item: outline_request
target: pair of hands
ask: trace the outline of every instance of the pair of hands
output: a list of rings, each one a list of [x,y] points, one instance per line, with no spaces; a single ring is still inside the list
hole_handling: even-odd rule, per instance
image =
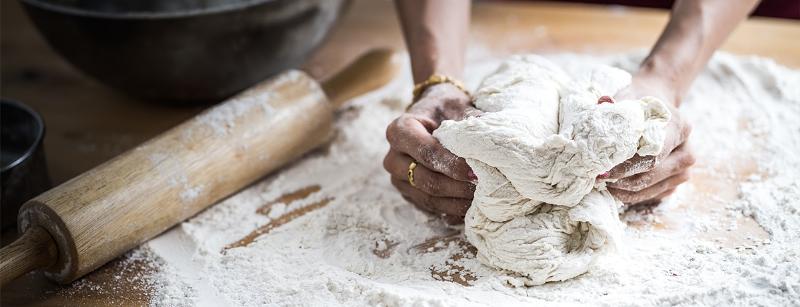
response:
[[[472,200],[477,178],[464,159],[456,156],[443,147],[431,134],[446,119],[461,120],[473,110],[470,97],[453,85],[444,83],[429,87],[413,107],[390,124],[385,132],[391,147],[384,160],[384,167],[391,175],[392,184],[400,191],[404,198],[423,211],[442,216],[447,223],[454,224],[461,223]],[[660,200],[674,192],[678,185],[688,180],[688,169],[695,161],[686,143],[691,130],[689,125],[682,119],[675,106],[679,99],[672,90],[658,79],[643,76],[634,78],[632,85],[620,93],[614,98],[623,99],[652,95],[667,99],[672,116],[667,128],[667,135],[662,153],[657,156],[635,156],[610,170],[606,177],[618,180],[607,185],[609,191],[625,204],[633,206],[658,204]],[[407,177],[409,165],[413,161],[418,162],[414,172],[415,187],[409,183]]]

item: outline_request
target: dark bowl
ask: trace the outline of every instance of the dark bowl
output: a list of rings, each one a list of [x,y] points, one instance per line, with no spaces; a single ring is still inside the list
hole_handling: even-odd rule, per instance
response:
[[[300,66],[315,48],[319,46],[339,16],[347,0],[21,0],[29,16],[53,48],[75,66],[100,81],[134,96],[148,99],[203,102],[218,101],[286,69]]]
[[[2,217],[0,223],[2,229],[10,228],[16,225],[17,215],[20,207],[24,202],[49,189],[51,185],[47,170],[43,148],[44,124],[40,116],[34,111],[25,105],[11,100],[0,99],[0,171],[1,177],[0,188],[2,192],[0,198],[0,213]]]

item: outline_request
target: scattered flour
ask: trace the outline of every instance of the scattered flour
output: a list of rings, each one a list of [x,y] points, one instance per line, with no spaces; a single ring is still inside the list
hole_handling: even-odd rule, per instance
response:
[[[690,180],[669,200],[650,212],[626,212],[621,219],[626,222],[622,250],[613,257],[601,257],[589,272],[570,280],[529,287],[512,287],[522,282],[517,278],[482,265],[460,229],[449,228],[437,219],[415,210],[394,189],[380,163],[388,147],[383,134],[388,123],[401,113],[410,97],[411,80],[408,73],[382,90],[360,97],[338,114],[338,136],[330,145],[203,212],[143,246],[160,268],[153,278],[156,286],[150,302],[157,306],[204,305],[265,306],[443,306],[588,305],[638,306],[659,305],[719,305],[794,306],[800,305],[800,180],[800,72],[779,66],[771,60],[718,53],[694,85],[680,110],[695,127],[690,141],[698,158]],[[589,64],[606,64],[631,71],[642,58],[642,53],[605,56],[551,55],[546,57],[569,72]],[[472,88],[500,64],[495,59],[473,59],[467,73]]]

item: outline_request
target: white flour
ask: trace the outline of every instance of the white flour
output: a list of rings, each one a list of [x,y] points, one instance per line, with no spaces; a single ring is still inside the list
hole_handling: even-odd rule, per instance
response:
[[[601,258],[595,269],[574,279],[532,287],[509,287],[519,281],[479,264],[458,231],[414,209],[394,189],[380,163],[388,147],[383,134],[388,123],[402,111],[410,96],[411,81],[408,73],[381,91],[360,97],[338,116],[339,133],[334,143],[233,196],[145,245],[158,259],[161,269],[153,278],[156,285],[152,305],[325,306],[420,306],[519,305],[545,301],[570,305],[740,305],[783,306],[800,304],[800,182],[800,73],[760,58],[741,58],[718,53],[686,98],[680,110],[694,126],[691,142],[698,158],[692,180],[653,213],[629,212],[622,217],[627,223],[621,253]],[[561,55],[547,57],[563,66],[605,63],[631,71],[642,57],[638,54],[600,57]],[[473,61],[467,72],[472,88],[499,63],[493,60]],[[769,233],[769,240],[762,239],[750,216]],[[253,242],[239,241],[255,231]],[[298,214],[300,208],[311,210],[304,215]],[[278,202],[272,201],[298,189]]]

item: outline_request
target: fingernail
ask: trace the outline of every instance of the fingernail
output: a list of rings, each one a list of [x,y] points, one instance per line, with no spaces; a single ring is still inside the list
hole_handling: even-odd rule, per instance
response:
[[[471,170],[467,174],[470,181],[475,182],[479,179],[478,178],[475,173]]]
[[[606,171],[608,172],[605,172],[597,176],[597,178],[601,179],[605,179],[609,177],[610,176],[610,172]]]
[[[609,96],[601,96],[598,100],[598,104],[601,104],[605,102],[612,103],[613,105],[614,101],[613,98]]]

